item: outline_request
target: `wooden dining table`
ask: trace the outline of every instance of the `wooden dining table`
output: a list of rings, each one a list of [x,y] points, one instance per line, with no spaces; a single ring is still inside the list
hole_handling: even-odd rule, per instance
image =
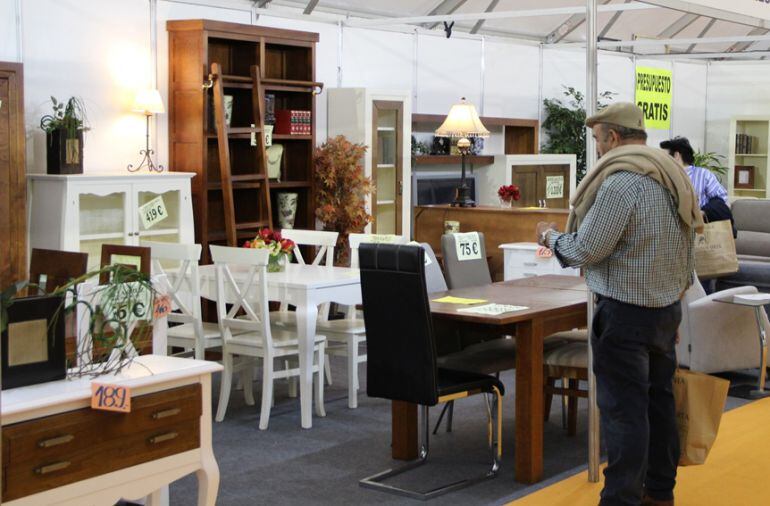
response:
[[[433,318],[444,319],[463,326],[486,329],[495,334],[515,336],[517,346],[515,378],[515,446],[514,451],[516,480],[523,483],[534,483],[542,480],[543,466],[544,393],[543,364],[543,339],[556,332],[586,327],[588,290],[582,278],[572,276],[546,275],[430,294]],[[410,460],[416,458],[418,452],[417,429],[417,405],[394,400],[392,408],[392,456],[396,459]],[[463,298],[482,299],[489,303],[508,304],[527,308],[494,316],[460,312],[457,310],[469,306],[434,301],[446,295]]]

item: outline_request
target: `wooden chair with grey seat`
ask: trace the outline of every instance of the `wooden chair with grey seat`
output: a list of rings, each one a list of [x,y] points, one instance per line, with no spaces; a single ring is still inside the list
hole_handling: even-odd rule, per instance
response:
[[[417,246],[390,244],[362,244],[360,252],[360,267],[362,299],[365,309],[365,324],[368,343],[367,394],[372,397],[419,404],[421,413],[421,448],[417,459],[400,467],[381,472],[360,481],[361,486],[418,499],[426,500],[496,476],[499,466],[503,385],[492,376],[463,371],[448,370],[437,364],[435,342],[425,275],[425,251]],[[425,464],[428,458],[429,444],[428,410],[430,406],[469,396],[475,394],[484,394],[488,426],[488,440],[492,453],[491,469],[474,477],[422,492],[382,483],[387,479]]]
[[[573,437],[576,433],[577,421],[577,404],[578,398],[588,398],[588,391],[580,389],[580,381],[588,381],[588,355],[587,330],[575,331],[576,336],[580,333],[587,338],[583,341],[575,341],[567,342],[544,351],[544,420],[548,421],[552,400],[554,394],[562,396],[562,422],[566,427],[568,435]],[[555,387],[556,378],[562,378],[561,387]]]

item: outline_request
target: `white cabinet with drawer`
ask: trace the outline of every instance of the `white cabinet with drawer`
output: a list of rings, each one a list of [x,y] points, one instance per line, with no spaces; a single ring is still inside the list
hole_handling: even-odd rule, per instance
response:
[[[571,275],[576,276],[580,276],[580,270],[571,268],[562,268],[555,256],[549,257],[537,257],[536,254],[538,247],[537,243],[523,243],[513,243],[503,244],[499,246],[504,252],[504,280],[509,280],[549,274]]]

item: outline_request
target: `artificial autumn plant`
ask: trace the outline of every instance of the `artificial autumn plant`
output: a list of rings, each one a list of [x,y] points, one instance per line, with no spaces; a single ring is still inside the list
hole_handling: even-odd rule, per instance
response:
[[[323,223],[325,230],[334,231],[339,233],[335,256],[336,264],[348,265],[349,261],[348,237],[350,233],[362,233],[366,225],[373,221],[373,217],[367,212],[366,197],[374,192],[374,186],[370,178],[366,177],[361,162],[367,150],[365,145],[352,143],[341,135],[326,142],[314,151],[314,175],[316,183],[316,218]]]

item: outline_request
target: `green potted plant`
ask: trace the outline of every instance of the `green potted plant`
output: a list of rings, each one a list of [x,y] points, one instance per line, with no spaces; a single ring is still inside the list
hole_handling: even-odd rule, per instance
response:
[[[65,102],[61,102],[52,96],[51,100],[53,107],[53,113],[42,116],[39,127],[46,132],[47,154],[47,173],[52,174],[77,174],[83,172],[83,132],[88,130],[86,112],[82,99],[75,97],[71,97]]]
[[[341,135],[331,139],[314,150],[314,175],[316,182],[316,218],[323,223],[325,230],[337,231],[339,235],[335,254],[337,263],[346,265],[349,261],[348,234],[363,232],[367,224],[374,220],[366,208],[366,197],[374,192],[374,187],[370,178],[365,176],[361,161],[367,149],[365,145],[352,143]]]
[[[543,101],[546,117],[542,125],[548,139],[541,147],[541,153],[562,154],[576,154],[576,183],[580,183],[586,172],[586,139],[584,94],[572,87],[564,87],[566,91],[562,92],[568,100],[566,104],[559,99],[547,99]],[[611,100],[614,93],[606,91],[600,94],[597,105],[599,110],[607,106],[606,100]]]

